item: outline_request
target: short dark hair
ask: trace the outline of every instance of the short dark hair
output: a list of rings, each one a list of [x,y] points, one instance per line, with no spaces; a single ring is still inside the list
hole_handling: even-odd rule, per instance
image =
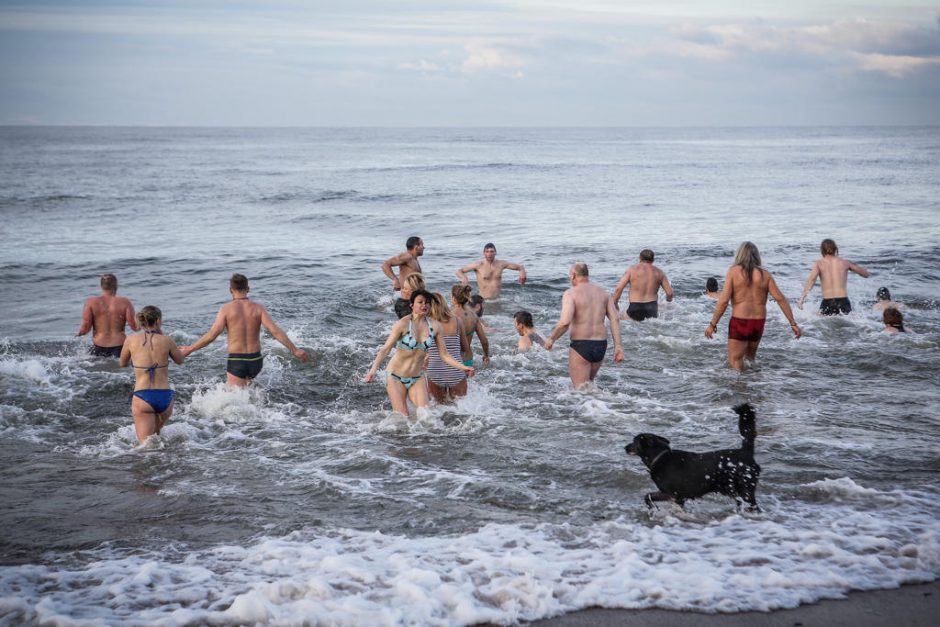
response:
[[[101,288],[106,291],[112,292],[116,292],[118,286],[118,282],[116,276],[110,273],[107,273],[101,276],[100,281]]]
[[[534,324],[532,316],[530,312],[523,310],[521,310],[514,313],[513,316],[514,320],[523,326],[527,328],[533,328]]]
[[[483,248],[484,252],[488,249],[492,249],[495,251],[496,249],[495,244],[491,243],[486,243]]]
[[[711,277],[707,279],[705,289],[709,292],[713,292],[718,291],[718,283],[717,278]]]
[[[419,236],[410,236],[406,241],[406,249],[410,250],[417,246],[421,244],[422,240]]]
[[[480,308],[478,316],[482,316],[483,315],[485,300],[480,294],[475,294],[470,297],[469,302],[470,306],[473,307],[479,306]]]
[[[409,300],[409,301],[413,307],[415,301],[418,296],[423,296],[426,300],[429,305],[431,304],[433,297],[431,293],[426,290],[422,289],[418,289],[413,291]]]
[[[230,280],[230,288],[235,291],[242,292],[246,292],[249,288],[248,279],[245,275],[238,273],[234,273]]]
[[[640,253],[639,258],[641,261],[653,263],[654,259],[654,252],[650,249],[643,249]]]
[[[891,296],[889,291],[887,287],[882,287],[877,290],[876,297],[880,300],[891,300]]]

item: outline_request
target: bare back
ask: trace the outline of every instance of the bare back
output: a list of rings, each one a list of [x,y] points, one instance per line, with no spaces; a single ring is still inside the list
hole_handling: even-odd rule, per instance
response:
[[[607,330],[605,323],[608,313],[609,294],[600,286],[591,282],[586,282],[568,289],[565,293],[563,300],[568,299],[573,307],[573,311],[571,316],[569,333],[572,340],[607,340]],[[563,309],[562,318],[565,319],[565,304],[563,301]]]
[[[122,345],[126,339],[125,326],[129,324],[136,331],[133,308],[128,298],[105,294],[87,299],[85,306],[83,329],[86,323],[90,323],[93,330],[93,341],[96,345],[105,347],[118,346]]]
[[[816,261],[823,298],[841,298],[847,296],[847,277],[851,264],[847,260],[835,255],[828,255]]]
[[[247,299],[239,299],[226,304],[220,309],[220,316],[224,317],[229,353],[255,353],[261,351],[260,332],[263,317],[266,312],[262,305]]]
[[[672,301],[673,291],[663,271],[651,263],[641,262],[629,267],[618,283],[613,294],[614,301],[619,302],[624,289],[629,285],[629,293],[628,300],[632,303],[645,303],[657,301],[660,287],[664,289],[668,301]]]
[[[730,294],[730,302],[732,306],[732,315],[737,318],[744,319],[766,319],[766,303],[773,279],[768,271],[758,268],[752,269],[752,280],[748,284],[744,269],[737,265],[730,268],[726,276],[726,281],[722,296],[727,290]]]
[[[121,362],[122,366],[130,365],[134,367],[135,377],[135,390],[158,389],[169,389],[168,366],[171,357],[178,364],[183,363],[183,357],[175,342],[169,337],[159,334],[142,332],[127,338],[122,353]]]

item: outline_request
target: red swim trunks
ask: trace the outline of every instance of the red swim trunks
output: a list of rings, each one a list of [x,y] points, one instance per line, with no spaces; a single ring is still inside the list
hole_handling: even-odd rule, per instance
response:
[[[765,319],[743,319],[732,317],[729,322],[728,333],[729,339],[752,342],[756,342],[760,340],[764,331]]]

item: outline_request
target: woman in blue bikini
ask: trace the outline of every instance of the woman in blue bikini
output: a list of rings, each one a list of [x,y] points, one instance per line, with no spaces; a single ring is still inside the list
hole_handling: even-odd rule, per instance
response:
[[[184,357],[174,341],[161,333],[162,314],[160,310],[153,306],[146,306],[137,313],[136,318],[142,331],[126,339],[120,357],[120,367],[131,365],[135,368],[135,386],[131,404],[132,415],[138,440],[142,443],[151,435],[160,433],[163,426],[172,414],[174,393],[169,387],[167,368],[170,359],[179,364],[183,363]]]
[[[394,411],[408,416],[407,400],[411,400],[416,407],[428,406],[429,395],[425,370],[428,347],[436,344],[442,361],[472,376],[475,370],[453,358],[448,352],[442,335],[436,332],[428,315],[430,309],[431,295],[425,290],[415,290],[411,296],[412,314],[396,322],[387,340],[380,350],[364,380],[367,384],[374,380],[377,370],[392,349],[396,349],[387,369],[386,389]]]

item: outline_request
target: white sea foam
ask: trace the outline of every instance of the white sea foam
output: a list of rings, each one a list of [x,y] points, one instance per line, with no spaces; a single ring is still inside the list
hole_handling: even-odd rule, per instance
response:
[[[839,598],[850,590],[894,587],[901,584],[935,580],[940,572],[940,502],[935,495],[918,494],[930,502],[930,512],[898,495],[897,507],[862,512],[846,504],[822,507],[794,501],[765,515],[686,520],[667,515],[653,527],[622,519],[583,527],[547,524],[528,526],[492,524],[456,537],[409,537],[345,530],[323,535],[311,530],[279,538],[264,538],[248,546],[221,546],[175,561],[154,553],[123,554],[106,549],[91,552],[71,565],[31,565],[0,568],[0,620],[7,622],[56,620],[66,625],[87,621],[242,624],[246,623],[403,624],[459,625],[486,622],[505,624],[596,606],[618,608],[658,608],[720,612],[788,608],[823,598]],[[859,498],[878,497],[877,491],[858,488]]]

